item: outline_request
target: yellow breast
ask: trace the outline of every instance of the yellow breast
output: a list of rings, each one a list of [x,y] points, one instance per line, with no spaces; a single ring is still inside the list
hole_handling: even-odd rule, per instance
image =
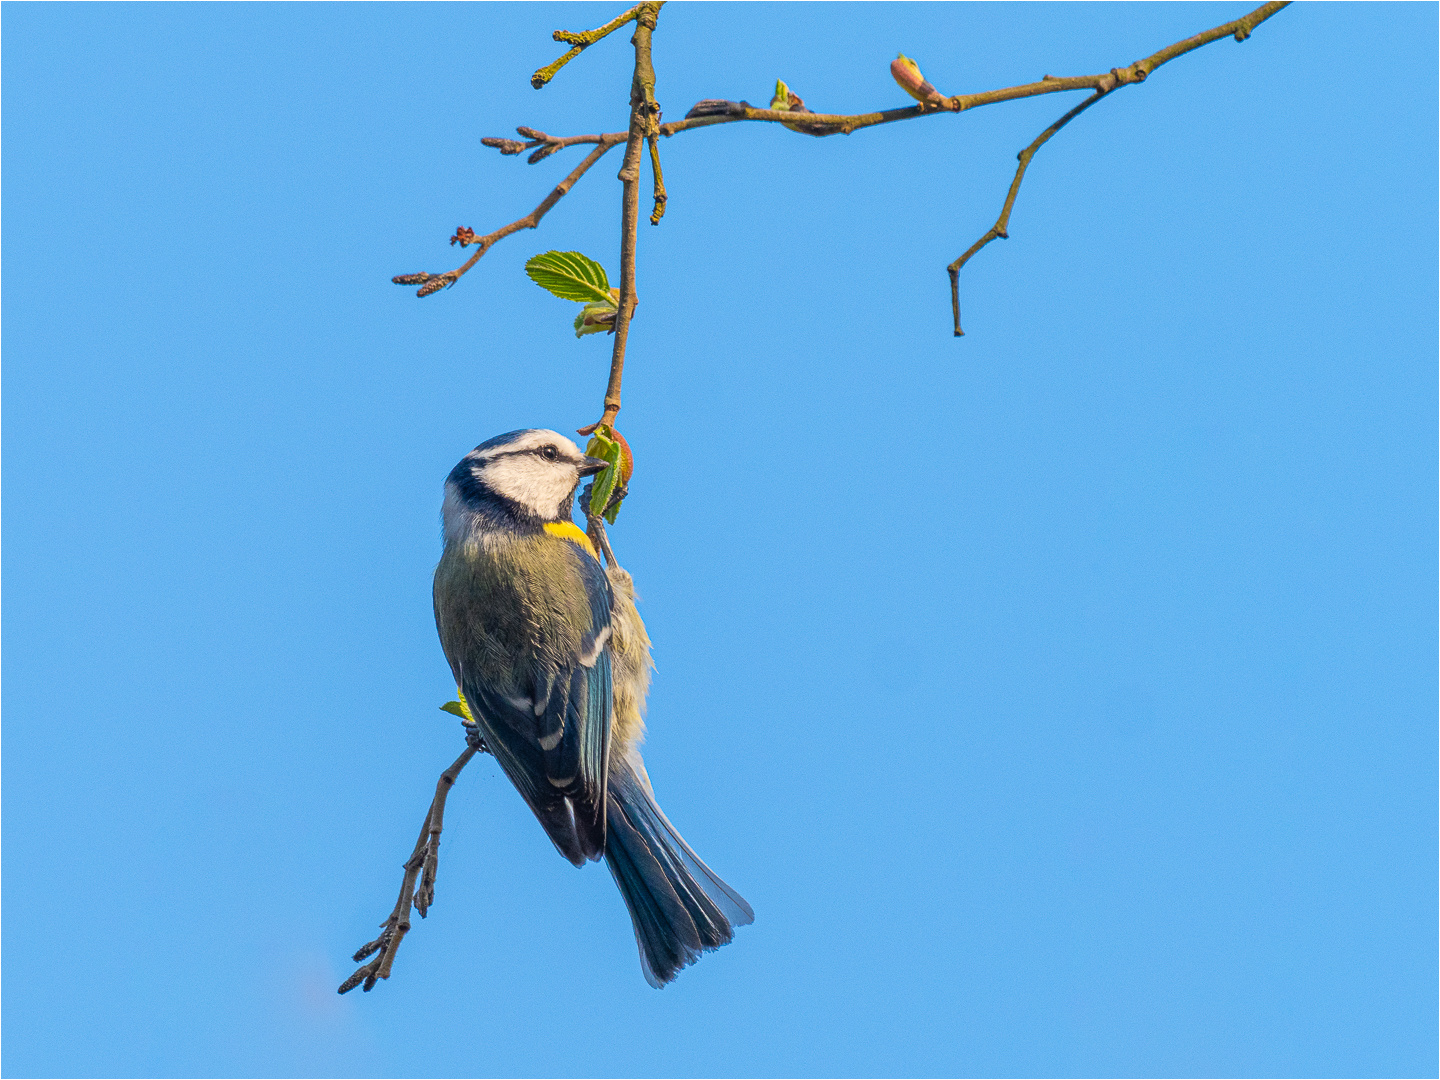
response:
[[[596,552],[587,534],[572,522],[552,522],[544,524],[544,531],[549,534],[575,542],[586,550],[592,558],[598,559]]]

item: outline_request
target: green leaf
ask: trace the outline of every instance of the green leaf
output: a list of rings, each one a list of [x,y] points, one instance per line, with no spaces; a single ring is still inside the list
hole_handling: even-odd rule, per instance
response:
[[[596,515],[604,513],[619,480],[621,453],[621,447],[619,442],[610,438],[603,428],[598,428],[591,438],[586,450],[587,455],[601,458],[609,462],[609,466],[594,478],[590,507],[590,513]],[[613,525],[614,516],[606,516]]]
[[[468,704],[465,700],[463,693],[459,692],[457,687],[457,694],[460,700],[447,702],[441,705],[440,709],[459,717],[467,724],[475,724],[475,720],[468,709]]]
[[[608,278],[602,265],[577,252],[563,252],[551,251],[531,257],[525,265],[526,274],[539,285],[560,298],[583,303],[603,302],[612,303]]]
[[[605,520],[611,525],[615,524],[620,509],[623,504],[623,498],[613,504],[604,516]]]

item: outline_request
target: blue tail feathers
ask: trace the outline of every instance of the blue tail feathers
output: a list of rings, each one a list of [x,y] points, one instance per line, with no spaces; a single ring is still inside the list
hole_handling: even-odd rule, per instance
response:
[[[734,927],[753,922],[753,911],[747,902],[708,868],[693,852],[656,804],[640,762],[612,762],[608,789],[606,861],[629,909],[647,982],[659,989],[705,952],[731,942]]]

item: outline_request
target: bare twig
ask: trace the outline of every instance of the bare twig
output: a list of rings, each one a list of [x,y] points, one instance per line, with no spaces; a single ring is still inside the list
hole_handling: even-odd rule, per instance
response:
[[[460,227],[450,241],[462,246],[479,245],[479,250],[459,268],[439,274],[421,273],[398,275],[391,279],[397,285],[421,285],[416,296],[425,297],[453,284],[476,264],[479,260],[496,242],[524,228],[536,228],[543,217],[604,154],[624,140],[624,135],[577,136],[568,140],[568,144],[597,143],[594,150],[532,211],[523,217],[485,236],[476,237],[472,229]]]
[[[997,221],[983,236],[947,268],[950,282],[955,337],[962,336],[958,286],[960,269],[987,244],[997,238],[1008,239],[1008,221],[1028,165],[1041,146],[1078,115],[1119,87],[1144,81],[1155,69],[1175,58],[1211,42],[1231,35],[1238,43],[1249,37],[1255,27],[1289,4],[1289,0],[1276,0],[1258,8],[1242,18],[1186,39],[1124,69],[1113,69],[1107,76],[1091,77],[1099,79],[1092,96],[1068,112],[1044,131],[1018,155],[1018,166]],[[1048,75],[1042,85],[1049,83],[1074,83],[1078,80],[1049,79]],[[1012,99],[980,94],[991,97],[995,101]],[[1007,93],[996,90],[995,95]]]
[[[665,212],[668,196],[665,188],[656,136],[650,135],[647,140],[651,161],[654,184],[654,206],[650,220],[653,225],[658,225]]]
[[[540,89],[557,74],[560,69],[577,56],[586,48],[607,36],[621,26],[636,19],[641,11],[649,5],[643,3],[630,9],[596,30],[578,33],[563,31],[555,31],[552,36],[555,41],[571,44],[574,47],[557,60],[536,72],[531,78],[531,84],[536,90]]]
[[[382,926],[381,935],[358,950],[352,957],[358,964],[374,954],[374,959],[361,967],[340,985],[337,992],[344,994],[363,984],[363,991],[369,992],[379,979],[388,979],[400,943],[411,928],[410,913],[412,903],[424,919],[433,901],[439,845],[446,799],[459,774],[475,754],[486,750],[483,741],[467,726],[467,747],[451,766],[442,773],[412,855],[403,865],[405,872],[396,906]]]
[[[599,143],[605,140],[605,135],[585,135],[560,138],[551,136],[531,128],[521,126],[516,129],[525,141],[496,137],[485,137],[481,139],[482,145],[500,150],[502,155],[517,155],[533,148],[539,147],[527,159],[527,163],[535,164],[559,150],[574,145]]]
[[[1272,0],[1239,19],[1181,41],[1131,65],[1095,75],[1059,78],[1047,76],[1040,81],[974,94],[950,96],[937,105],[919,104],[903,108],[858,114],[806,114],[806,135],[848,134],[862,128],[948,112],[957,113],[992,104],[1058,92],[1089,90],[1106,93],[1120,86],[1143,82],[1155,69],[1177,57],[1230,35],[1240,42],[1252,34],[1254,28],[1285,7],[1290,0]],[[706,113],[661,126],[661,133],[668,136],[692,129],[742,121],[794,124],[794,115],[788,111],[753,108],[745,102],[724,102],[725,111],[719,112],[720,102],[706,101]]]
[[[649,42],[659,3],[641,3],[597,30],[581,34],[556,33],[556,39],[577,45],[570,54],[536,75],[555,71],[583,48],[630,21],[639,21],[633,42],[637,52],[630,131],[558,138],[527,128],[516,129],[529,140],[482,139],[508,155],[532,149],[531,163],[570,145],[595,144],[600,154],[622,140],[628,144],[620,178],[626,184],[622,216],[621,316],[617,318],[610,384],[606,391],[604,421],[608,423],[619,410],[626,330],[634,309],[633,270],[638,171],[641,137],[649,142],[655,182],[655,206],[650,220],[656,224],[664,214],[666,195],[655,134],[669,137],[689,130],[743,121],[781,124],[803,134],[821,137],[941,113],[958,113],[986,105],[1057,92],[1091,90],[1093,96],[1064,115],[1019,155],[1021,162],[996,225],[949,267],[956,336],[964,336],[959,324],[958,269],[993,239],[1006,237],[1009,216],[1026,169],[1038,148],[1074,117],[1119,87],[1142,82],[1155,70],[1171,60],[1227,36],[1243,42],[1258,25],[1289,4],[1287,0],[1272,0],[1242,17],[1176,43],[1140,61],[1101,74],[1059,78],[1046,75],[1041,81],[972,94],[950,96],[933,103],[859,114],[825,114],[806,112],[804,125],[797,125],[792,111],[754,108],[744,101],[705,100],[697,105],[684,120],[661,124],[653,95],[654,78]],[[462,267],[443,275],[407,275],[394,279],[401,284],[422,284],[419,295],[427,295],[455,282],[496,240],[523,227],[532,227],[555,200],[593,163],[593,153],[534,214],[488,236],[461,238],[461,242],[482,244],[481,251]]]
[[[950,278],[955,337],[963,336],[960,321],[959,292],[958,288],[959,270],[986,245],[996,238],[1008,238],[1007,225],[1025,172],[1031,160],[1040,147],[1074,118],[1104,97],[1108,91],[1098,91],[1089,98],[1068,112],[1048,128],[1018,155],[1019,164],[1006,198],[1000,215],[995,224],[978,241],[946,269]]]
[[[651,0],[637,7],[635,32],[631,40],[635,50],[635,63],[631,94],[631,117],[624,160],[618,177],[623,183],[620,281],[613,341],[611,366],[600,424],[612,424],[621,407],[621,388],[629,325],[636,306],[635,259],[638,227],[640,162],[643,142],[657,135],[660,109],[654,95],[655,81],[651,50],[652,37],[663,0]]]

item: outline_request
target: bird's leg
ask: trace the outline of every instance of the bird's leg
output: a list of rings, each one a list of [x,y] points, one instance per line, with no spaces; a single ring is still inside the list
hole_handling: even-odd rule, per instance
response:
[[[593,546],[602,554],[605,564],[610,567],[618,567],[618,563],[609,544],[602,517],[587,514],[587,534],[591,540]]]
[[[396,906],[382,926],[382,933],[355,953],[353,958],[358,964],[374,954],[374,959],[362,966],[339,986],[338,993],[343,994],[363,984],[363,990],[369,992],[378,980],[388,978],[400,943],[411,928],[410,911],[412,904],[424,918],[434,898],[434,886],[445,803],[449,792],[459,774],[475,754],[487,750],[475,726],[466,724],[467,747],[451,766],[442,773],[414,850],[403,866],[405,873]]]

